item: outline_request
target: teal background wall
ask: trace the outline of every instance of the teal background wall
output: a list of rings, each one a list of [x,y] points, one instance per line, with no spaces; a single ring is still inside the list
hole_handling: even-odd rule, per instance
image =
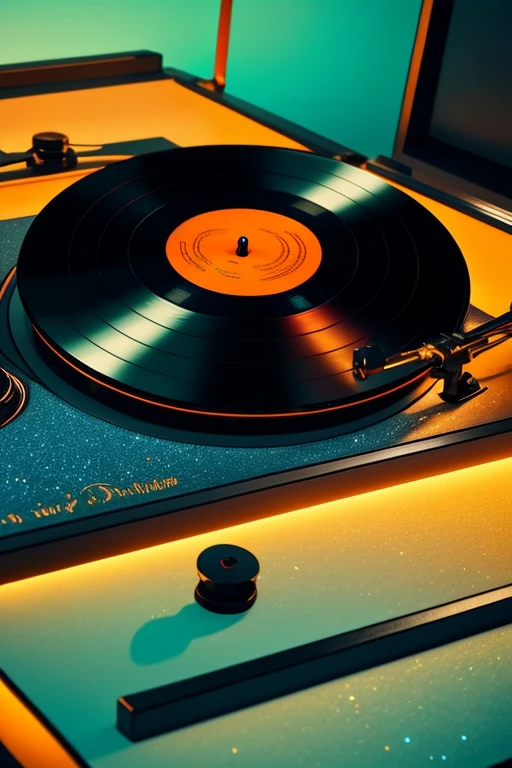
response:
[[[371,156],[391,153],[420,7],[422,0],[234,0],[227,91]],[[220,0],[34,0],[0,0],[0,64],[148,48],[163,52],[165,64],[205,77],[212,75],[218,14]]]

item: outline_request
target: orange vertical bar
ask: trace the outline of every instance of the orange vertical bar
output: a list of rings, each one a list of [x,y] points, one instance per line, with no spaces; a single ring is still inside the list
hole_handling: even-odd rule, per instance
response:
[[[224,89],[226,82],[226,75],[229,41],[230,28],[233,0],[221,0],[221,4],[217,39],[216,54],[214,72],[214,83],[219,90]]]

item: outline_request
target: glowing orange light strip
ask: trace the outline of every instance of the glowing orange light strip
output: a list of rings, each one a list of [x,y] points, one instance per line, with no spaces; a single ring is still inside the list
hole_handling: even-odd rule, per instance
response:
[[[26,768],[83,768],[87,765],[81,757],[60,735],[46,719],[23,695],[7,676],[0,671],[0,738],[12,755]]]

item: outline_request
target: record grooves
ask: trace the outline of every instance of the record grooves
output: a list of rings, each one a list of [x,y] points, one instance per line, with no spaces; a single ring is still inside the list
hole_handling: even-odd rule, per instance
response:
[[[452,236],[430,213],[409,197],[363,171],[309,153],[256,147],[218,146],[164,151],[119,163],[87,177],[58,195],[33,222],[21,249],[17,273],[18,299],[12,301],[10,324],[17,345],[29,365],[50,388],[83,409],[130,428],[132,418],[150,434],[193,442],[284,443],[332,436],[381,419],[407,405],[431,385],[428,364],[412,364],[359,383],[352,375],[353,348],[374,343],[390,354],[415,347],[437,334],[459,330],[469,304],[469,278],[464,260]],[[237,254],[240,238],[248,240],[247,254]]]

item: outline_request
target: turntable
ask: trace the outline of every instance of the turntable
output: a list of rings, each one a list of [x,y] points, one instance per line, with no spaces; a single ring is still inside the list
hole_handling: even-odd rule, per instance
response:
[[[0,223],[0,461],[6,470],[0,514],[0,613],[5,629],[0,645],[0,743],[24,765],[165,765],[169,749],[179,764],[205,764],[199,741],[211,743],[216,766],[240,757],[251,743],[250,766],[275,758],[254,746],[268,738],[274,718],[285,735],[287,756],[298,764],[285,728],[299,729],[308,763],[318,744],[308,734],[314,708],[343,715],[354,765],[416,765],[451,758],[469,766],[468,706],[452,719],[450,742],[419,736],[434,716],[424,685],[467,699],[487,681],[483,673],[450,678],[460,659],[495,659],[510,654],[512,532],[508,514],[512,444],[512,372],[508,361],[512,316],[510,170],[487,150],[428,138],[435,100],[444,97],[440,60],[430,57],[442,36],[447,63],[460,8],[454,3],[424,2],[394,156],[372,160],[249,107],[223,93],[230,3],[222,5],[215,77],[205,82],[161,66],[161,56],[150,53],[63,63],[59,85],[51,65],[0,68],[13,121],[20,95],[33,99],[33,116],[51,111],[58,129],[72,100],[79,100],[96,137],[124,102],[144,92],[160,115],[159,134],[88,147],[73,145],[73,134],[38,133],[29,152],[0,153],[0,204],[7,215]],[[494,710],[470,758],[487,767],[512,754],[510,738],[490,735],[506,728],[505,704]],[[396,723],[412,723],[407,713],[383,714],[398,689],[391,680],[414,675],[421,679],[409,699],[430,712],[412,737]],[[357,726],[359,689],[368,701],[386,679],[378,714]],[[335,765],[342,751],[334,721],[322,733],[334,750],[318,764]],[[204,129],[187,141],[178,108]],[[33,738],[34,750],[11,728],[12,712]],[[225,143],[215,142],[205,114],[223,125]],[[499,696],[506,700],[507,671],[500,668]]]

